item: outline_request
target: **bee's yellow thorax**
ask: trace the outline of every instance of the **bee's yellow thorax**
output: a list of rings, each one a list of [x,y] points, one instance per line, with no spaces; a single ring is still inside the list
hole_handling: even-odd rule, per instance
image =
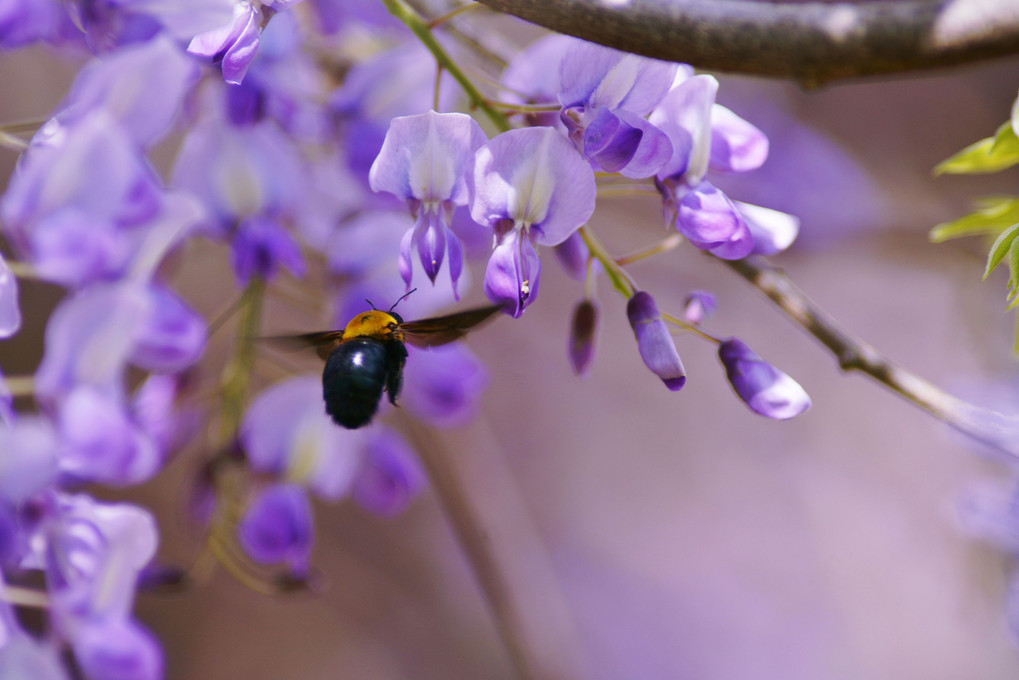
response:
[[[399,324],[399,320],[389,313],[377,310],[371,310],[356,316],[348,323],[343,332],[344,340],[359,337],[373,337],[381,339],[392,338],[402,340],[402,334],[394,330],[395,326]]]

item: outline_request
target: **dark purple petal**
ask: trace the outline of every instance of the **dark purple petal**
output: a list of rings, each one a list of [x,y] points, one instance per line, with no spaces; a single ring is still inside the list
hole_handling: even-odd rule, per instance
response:
[[[234,7],[233,16],[229,22],[194,37],[187,48],[190,53],[222,62],[223,75],[226,82],[235,84],[240,83],[257,52],[260,29],[261,12],[248,3],[237,3]]]
[[[200,358],[204,350],[208,331],[206,321],[172,290],[164,286],[154,284],[145,289],[148,297],[146,313],[137,330],[135,345],[130,358],[131,363],[147,370],[168,373],[178,372],[190,366]]]
[[[238,528],[238,534],[241,546],[254,561],[262,564],[285,563],[295,572],[307,572],[314,536],[313,515],[310,501],[305,491],[296,485],[282,484],[268,487],[253,498]]]
[[[17,278],[11,271],[0,253],[0,339],[10,337],[17,333],[21,325],[21,315],[18,296]]]
[[[366,455],[354,485],[352,494],[355,501],[364,508],[379,515],[391,516],[402,512],[423,488],[427,480],[423,466],[407,443],[393,431],[385,429],[372,433],[366,445]]]
[[[595,352],[595,340],[598,324],[598,308],[592,300],[584,298],[574,307],[570,327],[568,350],[568,356],[575,374],[579,376],[586,374],[593,360]]]
[[[766,161],[769,146],[768,139],[763,132],[724,106],[716,104],[712,107],[711,120],[711,142],[709,166],[713,172],[746,172],[760,167]]]
[[[488,374],[483,364],[462,344],[457,343],[424,351],[412,349],[405,368],[401,405],[415,417],[440,427],[450,427],[462,425],[473,419],[479,407],[480,396],[488,384]]]
[[[520,316],[524,310],[537,296],[540,273],[540,261],[534,248],[527,237],[521,238],[515,229],[505,236],[494,250],[486,268],[484,287],[486,295],[491,302],[503,306],[505,312],[516,318]]]
[[[415,231],[415,239],[421,264],[425,273],[433,284],[440,268],[446,249],[445,226],[438,211],[433,211],[426,208],[421,211]]]
[[[735,338],[731,338],[722,342],[719,347],[719,357],[725,367],[728,379],[736,393],[754,412],[769,418],[783,420],[797,416],[811,407],[811,400],[801,386],[787,375],[766,362],[743,342]]]
[[[717,307],[717,302],[715,297],[711,292],[700,290],[694,290],[687,296],[684,306],[684,317],[687,322],[697,325],[701,323],[712,315],[715,311]]]
[[[305,274],[305,263],[298,244],[291,233],[277,220],[262,216],[254,216],[240,222],[231,245],[231,261],[239,284],[244,285],[255,275],[267,281],[272,280],[281,266],[287,269],[298,279]]]
[[[550,127],[514,129],[499,135],[477,151],[468,179],[471,214],[474,220],[494,229],[507,220],[518,229],[529,229],[534,242],[543,245],[558,245],[587,221],[594,210],[596,191],[593,171],[568,139]]]
[[[639,291],[627,302],[627,316],[638,343],[640,355],[646,366],[662,380],[668,389],[676,392],[683,387],[686,381],[685,370],[677,351],[671,334],[662,317],[652,296],[645,291]]]
[[[163,655],[158,641],[152,633],[132,619],[97,619],[85,622],[75,630],[72,646],[77,660],[85,676],[90,680],[161,680],[163,676]]]

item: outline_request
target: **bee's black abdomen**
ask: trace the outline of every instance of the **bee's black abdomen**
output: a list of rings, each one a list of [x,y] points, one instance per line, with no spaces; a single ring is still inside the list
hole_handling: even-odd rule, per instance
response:
[[[388,365],[387,347],[380,340],[365,337],[352,339],[339,345],[327,360],[323,374],[323,395],[327,412],[335,422],[344,427],[352,429],[360,427],[368,423],[376,411],[387,381]]]

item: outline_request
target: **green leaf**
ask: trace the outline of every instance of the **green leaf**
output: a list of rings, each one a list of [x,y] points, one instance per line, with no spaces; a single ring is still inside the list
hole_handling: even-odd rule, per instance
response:
[[[994,137],[985,138],[971,145],[937,165],[934,170],[934,174],[971,174],[996,172],[1019,163],[1019,140],[1009,120],[998,128]]]
[[[1019,197],[1007,196],[991,196],[976,200],[977,210],[958,219],[936,225],[929,233],[930,240],[936,244],[950,239],[981,234],[996,234],[1019,221]]]
[[[1019,223],[1013,225],[1001,233],[995,241],[990,250],[983,278],[986,279],[1010,250],[1017,236],[1019,236]]]

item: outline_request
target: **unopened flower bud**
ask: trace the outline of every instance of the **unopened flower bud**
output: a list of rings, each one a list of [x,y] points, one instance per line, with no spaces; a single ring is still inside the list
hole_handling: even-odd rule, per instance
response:
[[[722,342],[719,347],[719,357],[725,367],[728,379],[737,394],[754,412],[769,418],[783,420],[797,416],[811,407],[811,400],[802,387],[793,379],[766,362],[743,342],[735,338],[730,338]]]
[[[571,321],[568,351],[569,360],[574,371],[578,376],[586,374],[594,357],[595,339],[598,323],[598,309],[592,300],[586,298],[578,302],[574,308]]]
[[[662,379],[668,389],[676,391],[682,388],[686,380],[685,371],[668,328],[663,320],[655,302],[651,295],[643,291],[638,291],[627,303],[627,315],[638,343],[638,348],[642,359],[647,367]]]
[[[691,324],[698,325],[711,316],[717,308],[717,304],[715,296],[709,292],[701,290],[693,290],[688,296],[685,302],[684,315],[685,320]]]

